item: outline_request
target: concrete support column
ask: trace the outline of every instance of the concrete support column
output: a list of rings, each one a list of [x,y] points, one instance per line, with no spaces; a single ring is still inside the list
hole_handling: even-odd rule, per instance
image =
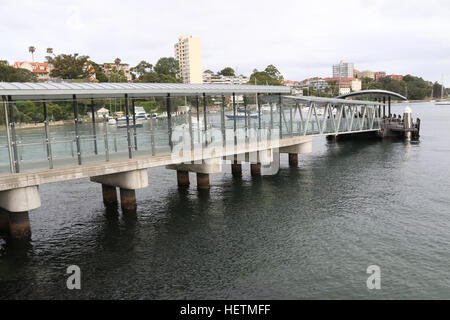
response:
[[[19,212],[9,213],[9,232],[12,238],[22,240],[31,239],[31,230],[28,211],[23,212]]]
[[[125,211],[135,211],[137,210],[136,197],[135,190],[126,189],[120,188],[121,208]]]
[[[205,190],[210,189],[210,179],[209,174],[201,173],[197,173],[197,186],[199,189],[203,189]]]
[[[253,164],[252,162],[251,167],[251,175],[255,177],[257,176],[261,176],[261,163],[257,163]]]
[[[0,209],[0,233],[7,233],[9,230],[9,216],[8,212],[7,212],[2,209]]]
[[[241,177],[242,175],[242,164],[237,162],[238,161],[235,161],[231,164],[232,174],[235,177]]]
[[[289,165],[292,167],[298,167],[298,154],[296,153],[289,153]]]
[[[189,176],[189,172],[184,170],[177,170],[177,178],[178,186],[181,187],[187,187],[190,185]]]
[[[117,193],[116,188],[120,188],[121,208],[126,211],[134,211],[137,209],[136,204],[136,199],[135,190],[144,188],[148,186],[148,180],[147,169],[139,169],[137,170],[129,171],[100,176],[90,177],[91,181],[101,183],[105,205],[108,203],[117,203]]]
[[[111,186],[103,184],[102,183],[102,187],[103,201],[106,207],[115,206],[117,206],[118,202],[117,195],[117,191],[115,186]]]

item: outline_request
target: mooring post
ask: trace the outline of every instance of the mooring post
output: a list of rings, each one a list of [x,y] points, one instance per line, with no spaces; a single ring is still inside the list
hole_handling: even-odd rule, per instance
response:
[[[91,106],[92,122],[93,133],[94,143],[94,151],[95,155],[98,155],[97,139],[96,130],[96,122],[95,111],[94,100],[95,99],[91,98],[91,103],[90,108]]]
[[[234,122],[233,126],[234,134],[234,144],[236,147],[237,143],[237,128],[236,115],[237,117],[236,110],[236,104],[235,93],[232,94],[233,108],[233,114]]]
[[[80,137],[79,124],[79,119],[78,102],[76,96],[77,95],[73,95],[73,105],[74,115],[76,142],[77,150],[78,164],[80,165],[82,164],[81,151]]]
[[[46,145],[47,157],[49,164],[49,169],[53,169],[53,160],[52,153],[50,136],[49,129],[49,124],[47,106],[46,101],[43,101],[44,116],[45,132],[45,139]]]

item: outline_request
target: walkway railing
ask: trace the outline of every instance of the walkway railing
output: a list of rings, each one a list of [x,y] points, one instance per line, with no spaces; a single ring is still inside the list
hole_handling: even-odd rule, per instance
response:
[[[148,157],[180,153],[180,150],[196,150],[205,148],[235,146],[252,142],[261,143],[271,142],[274,146],[281,139],[298,136],[333,135],[380,130],[381,126],[381,104],[376,102],[287,96],[258,94],[258,96],[213,96],[199,95],[186,114],[176,114],[173,105],[175,97],[167,96],[165,100],[166,117],[161,116],[143,120],[142,126],[138,126],[140,122],[133,115],[133,111],[138,102],[138,98],[118,97],[125,99],[124,109],[127,120],[125,128],[119,128],[115,125],[110,125],[106,119],[100,121],[93,118],[91,123],[82,122],[79,113],[79,106],[76,97],[72,98],[74,121],[69,125],[55,127],[50,126],[46,100],[37,101],[44,106],[44,127],[17,130],[15,116],[18,112],[15,101],[4,100],[3,110],[6,126],[2,127],[0,137],[0,174],[7,174],[52,169],[60,167],[82,165],[86,163],[111,161],[139,157]],[[94,98],[90,103],[93,111]],[[254,103],[249,103],[249,98],[253,99]]]

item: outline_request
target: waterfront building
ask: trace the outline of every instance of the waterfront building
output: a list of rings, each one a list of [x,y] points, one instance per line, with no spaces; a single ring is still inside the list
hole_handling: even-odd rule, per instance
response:
[[[339,88],[345,90],[340,90],[340,94],[345,94],[356,91],[360,91],[362,88],[362,82],[360,79],[352,78],[325,78],[324,80],[329,83],[329,82],[334,81]]]
[[[313,88],[315,90],[320,91],[328,89],[330,87],[329,83],[325,80],[321,78],[319,78],[315,77],[317,78],[312,78],[306,79],[300,82],[300,85]]]
[[[46,81],[50,80],[50,73],[52,68],[51,64],[43,62],[44,63],[38,62],[15,62],[13,65],[14,68],[18,68],[27,70],[31,72],[36,75],[38,80],[41,81]]]
[[[175,58],[179,63],[180,71],[177,76],[183,83],[190,84],[199,84],[203,83],[202,63],[201,38],[194,38],[191,36],[180,36],[177,42],[174,47],[175,51]]]
[[[348,62],[342,61],[339,62],[341,63],[333,65],[333,78],[352,78],[354,75],[354,64]]]
[[[118,64],[114,63],[105,63],[100,65],[105,76],[109,78],[111,76],[112,72],[118,72],[122,71],[128,82],[132,82],[132,75],[130,69],[130,65],[128,64],[122,63]]]
[[[217,74],[214,74],[214,72],[208,70],[204,72],[203,71],[202,79],[203,83],[208,84],[235,84],[239,85],[248,83],[249,82],[249,78],[242,75],[236,76],[225,76]]]
[[[372,71],[367,70],[365,71],[359,72],[358,77],[360,79],[364,78],[368,78],[374,80],[375,80],[375,73]]]
[[[378,72],[374,72],[374,77],[375,81],[378,81],[383,78],[386,77],[386,72],[380,71]]]

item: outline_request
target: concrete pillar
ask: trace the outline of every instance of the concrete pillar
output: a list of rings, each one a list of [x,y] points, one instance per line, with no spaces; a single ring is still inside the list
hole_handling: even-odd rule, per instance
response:
[[[116,187],[103,184],[102,183],[102,187],[103,201],[106,207],[115,206],[117,206],[118,202],[117,196],[117,192]]]
[[[200,189],[206,189],[204,190],[210,189],[210,181],[209,174],[201,173],[197,173],[197,187]]]
[[[29,218],[29,214],[26,210],[25,212],[19,212],[9,213],[9,231],[12,238],[22,240],[26,240],[31,238],[31,230]]]
[[[189,171],[181,170],[177,170],[177,178],[178,186],[183,187],[187,187],[190,185],[189,176]]]
[[[236,161],[232,163],[231,167],[232,171],[232,175],[235,177],[241,177],[242,175],[242,164]]]
[[[252,162],[251,167],[251,175],[256,177],[257,176],[261,176],[261,163],[257,163],[253,164]]]
[[[294,153],[289,153],[289,165],[292,167],[298,167],[298,154]]]
[[[7,233],[9,230],[9,213],[1,209],[0,210],[0,233]]]
[[[5,229],[6,220],[8,220],[8,227],[10,236],[15,239],[29,239],[31,236],[31,231],[28,211],[39,208],[41,204],[39,190],[38,186],[30,186],[32,187],[27,187],[2,191],[0,193],[0,208],[2,209],[0,215],[2,215],[0,224],[2,225],[2,229]],[[7,217],[4,217],[6,213]]]
[[[136,211],[136,199],[135,190],[144,188],[148,186],[148,180],[147,169],[140,169],[131,171],[122,172],[100,176],[91,177],[90,180],[102,184],[103,195],[106,206],[105,193],[108,195],[108,203],[115,201],[117,204],[117,196],[116,187],[120,188],[121,206],[123,210],[130,211]]]
[[[135,190],[126,189],[120,188],[120,192],[121,206],[122,210],[129,211],[135,211],[137,210],[136,197]]]

